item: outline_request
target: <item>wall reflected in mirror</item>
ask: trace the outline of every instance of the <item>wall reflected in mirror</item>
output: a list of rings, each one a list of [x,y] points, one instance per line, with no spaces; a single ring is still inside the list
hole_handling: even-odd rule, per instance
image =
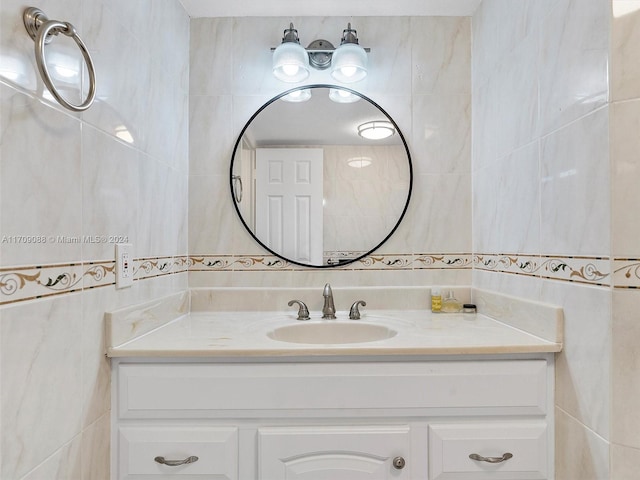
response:
[[[299,98],[298,91],[306,90],[307,101],[284,101],[292,96],[289,92],[273,99],[256,112],[238,137],[231,162],[231,193],[241,221],[257,242],[273,253],[295,264],[317,267],[343,265],[361,258],[381,246],[395,230],[404,216],[411,195],[412,172],[410,155],[404,138],[393,120],[375,103],[354,91],[333,86],[306,86],[293,92],[293,98]],[[393,135],[387,138],[371,140],[358,136],[358,126],[371,121],[385,121],[394,127]],[[330,97],[350,99],[338,103]]]

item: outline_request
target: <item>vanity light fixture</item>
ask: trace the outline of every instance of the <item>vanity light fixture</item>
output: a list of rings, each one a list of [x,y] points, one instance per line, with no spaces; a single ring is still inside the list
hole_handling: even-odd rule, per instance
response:
[[[334,79],[343,83],[350,83],[357,82],[365,78],[367,74],[367,53],[370,49],[361,47],[358,42],[357,31],[351,28],[351,23],[343,32],[340,46],[336,48],[327,40],[313,40],[306,49],[300,45],[298,33],[291,22],[289,28],[284,30],[282,42],[277,48],[271,48],[274,52],[272,61],[273,73],[275,77],[284,82],[295,83],[305,80],[310,75],[310,67],[321,70],[331,67],[331,74]]]
[[[351,24],[348,22],[348,27],[344,30],[340,45],[333,54],[331,75],[335,79],[343,83],[350,83],[357,82],[365,78],[367,74],[367,55],[365,51],[359,44],[356,30],[351,28]]]
[[[272,60],[273,72],[274,76],[280,80],[285,82],[292,83],[303,81],[309,76],[309,57],[305,49],[300,44],[297,30],[295,30],[292,22],[289,29],[284,30],[282,42],[274,51]]]
[[[395,134],[395,126],[390,121],[370,121],[362,124],[358,126],[358,135],[366,139],[375,140],[385,139]]]

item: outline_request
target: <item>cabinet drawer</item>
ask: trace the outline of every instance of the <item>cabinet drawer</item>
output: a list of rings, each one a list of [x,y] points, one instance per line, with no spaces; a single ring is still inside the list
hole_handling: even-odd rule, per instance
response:
[[[509,423],[445,424],[434,424],[429,426],[429,462],[430,480],[542,480],[547,478],[548,460],[547,428],[545,422],[511,422]],[[491,463],[470,459],[469,454],[475,454],[485,457],[502,458],[505,453],[510,453],[513,457],[498,463]]]
[[[285,479],[290,480],[315,479],[350,480],[357,479],[396,480],[416,478],[411,475],[412,460],[410,456],[410,429],[408,425],[366,426],[353,426],[341,426],[269,427],[258,429],[259,459],[258,457],[259,480]],[[401,461],[401,465],[394,467],[393,461]]]
[[[149,426],[123,426],[118,429],[119,439],[119,476],[119,480],[181,479],[236,480],[238,476],[238,435],[237,428]],[[168,461],[183,460],[192,456],[198,457],[196,462],[175,466],[164,465],[154,460],[158,456]]]
[[[120,418],[233,418],[257,415],[269,417],[280,416],[284,410],[287,417],[340,416],[367,416],[383,409],[403,409],[403,415],[545,415],[547,399],[547,364],[545,360],[501,360],[489,361],[392,362],[292,364],[288,363],[255,365],[223,364],[120,364],[118,376],[118,414]]]

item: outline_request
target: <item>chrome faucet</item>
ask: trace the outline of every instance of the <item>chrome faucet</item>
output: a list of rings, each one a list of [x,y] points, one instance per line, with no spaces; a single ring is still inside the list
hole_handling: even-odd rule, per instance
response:
[[[336,319],[335,311],[336,313],[333,297],[331,286],[328,282],[324,287],[323,294],[324,299],[324,303],[322,311],[322,319]]]

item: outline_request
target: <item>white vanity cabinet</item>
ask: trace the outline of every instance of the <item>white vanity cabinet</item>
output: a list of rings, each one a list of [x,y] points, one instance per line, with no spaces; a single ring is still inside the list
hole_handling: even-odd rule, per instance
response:
[[[454,480],[541,480],[553,478],[553,354],[527,354],[507,356],[450,356],[408,357],[382,361],[375,358],[341,361],[329,359],[297,358],[250,362],[186,359],[113,359],[112,479],[134,480],[155,479],[295,480]],[[190,464],[170,465],[158,463],[157,457],[176,463],[192,458]]]

